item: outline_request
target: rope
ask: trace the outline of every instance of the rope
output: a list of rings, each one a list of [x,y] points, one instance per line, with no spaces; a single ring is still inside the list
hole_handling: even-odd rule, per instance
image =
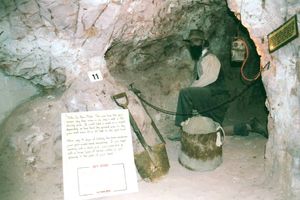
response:
[[[141,92],[137,89],[133,87],[133,83],[131,84],[130,85],[130,90],[134,92],[139,99],[144,103],[150,107],[160,112],[170,115],[193,116],[200,114],[202,114],[218,109],[218,108],[223,106],[232,102],[236,99],[241,96],[250,88],[258,82],[255,82],[247,86],[238,94],[220,104],[213,107],[209,108],[205,110],[200,111],[199,110],[197,114],[191,113],[178,113],[173,111],[169,111],[158,107],[152,104],[143,98],[141,96]],[[250,81],[254,81],[258,79],[260,77],[261,73],[261,66],[259,72],[253,77],[255,78],[248,78],[244,73],[244,68],[246,63],[249,56],[249,49],[246,42],[241,38],[239,38],[245,47],[246,49],[246,56],[244,60],[240,69],[241,74],[244,80]],[[263,68],[267,67],[270,63],[269,61]]]
[[[246,50],[246,55],[245,59],[244,59],[241,67],[240,70],[241,75],[244,80],[249,81],[254,81],[258,79],[260,77],[261,73],[261,69],[259,69],[259,72],[253,77],[255,78],[249,78],[245,75],[244,71],[245,65],[248,59],[249,55],[249,49],[246,42],[241,38],[238,39],[242,42],[242,43],[244,46]]]
[[[152,104],[146,100],[142,97],[141,96],[141,92],[135,88],[134,89],[132,84],[130,84],[130,90],[134,92],[139,99],[144,103],[150,107],[156,110],[165,114],[171,115],[190,116],[195,116],[199,114],[203,114],[217,109],[220,107],[230,103],[237,99],[237,98],[241,96],[250,88],[258,82],[254,82],[254,83],[247,86],[238,94],[220,104],[210,108],[200,111],[199,110],[197,114],[191,113],[178,113],[173,111],[169,111],[161,108]]]

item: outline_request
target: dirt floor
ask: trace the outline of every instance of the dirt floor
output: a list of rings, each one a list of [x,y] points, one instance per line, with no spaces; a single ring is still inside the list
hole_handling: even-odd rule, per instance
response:
[[[223,147],[223,162],[218,168],[213,171],[207,172],[197,172],[188,170],[179,164],[177,160],[180,149],[180,142],[168,142],[167,149],[171,167],[169,173],[161,180],[155,183],[139,182],[139,192],[137,193],[114,197],[108,197],[104,199],[111,200],[121,199],[132,200],[142,199],[147,200],[159,199],[186,200],[241,200],[280,200],[280,192],[268,184],[264,169],[264,150],[266,139],[254,133],[247,137],[228,136]]]
[[[191,171],[181,166],[177,160],[180,150],[180,142],[173,142],[167,141],[167,149],[171,167],[168,174],[158,181],[153,183],[145,182],[139,179],[139,192],[118,196],[105,197],[98,199],[113,200],[141,200],[167,199],[174,200],[241,200],[282,200],[280,191],[272,187],[265,175],[264,156],[264,150],[267,139],[255,133],[251,133],[248,137],[232,136],[226,136],[223,148],[223,162],[218,168],[213,171],[207,172],[199,172]],[[62,174],[57,172],[57,168],[61,167],[59,162],[54,169],[48,169],[47,175],[35,171],[36,176],[32,176],[33,171],[22,171],[22,162],[16,157],[9,156],[9,149],[1,152],[0,161],[0,200],[62,200],[63,196],[61,180]]]

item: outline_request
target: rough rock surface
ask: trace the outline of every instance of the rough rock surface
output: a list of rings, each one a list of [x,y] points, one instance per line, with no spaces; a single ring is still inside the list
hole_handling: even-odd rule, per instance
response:
[[[155,4],[150,2],[144,4],[140,1],[127,1],[122,4],[117,1],[104,3],[100,1],[82,0],[84,1],[25,0],[11,1],[5,0],[0,2],[0,68],[8,75],[21,77],[44,89],[45,95],[29,102],[16,109],[5,121],[0,132],[0,139],[1,149],[7,149],[1,160],[5,161],[9,167],[15,166],[21,172],[14,175],[18,181],[24,179],[28,186],[22,185],[16,194],[6,193],[3,198],[20,199],[23,193],[39,191],[37,184],[43,184],[38,179],[43,178],[50,181],[44,183],[54,186],[48,190],[58,192],[61,198],[62,186],[61,161],[60,112],[73,112],[94,110],[115,109],[120,109],[112,100],[111,96],[125,90],[124,86],[115,82],[108,71],[103,55],[113,40],[117,38],[118,34],[138,39],[145,33],[140,31],[140,36],[126,28],[130,19],[123,19],[122,16],[139,16],[135,14],[127,14],[140,8],[152,6],[147,21],[151,18],[154,11],[160,10],[160,3]],[[133,95],[129,95],[130,104],[129,106],[141,129],[150,144],[157,143],[151,128],[150,121],[141,106]],[[100,70],[104,80],[97,82],[91,82],[88,77],[87,71]],[[140,144],[134,139],[135,152],[141,150]],[[141,27],[133,25],[141,30],[147,26]],[[52,176],[58,179],[46,179]],[[16,198],[9,195],[19,195]],[[139,20],[143,25],[143,20]]]
[[[0,1],[1,16],[0,55],[0,66],[6,74],[13,76],[18,76],[27,79],[44,90],[51,91],[66,91],[60,101],[65,102],[68,112],[109,109],[114,109],[118,108],[111,99],[111,96],[121,91],[123,87],[114,82],[107,69],[106,63],[104,59],[104,53],[107,49],[112,41],[120,31],[125,35],[125,28],[127,20],[122,19],[121,14],[125,15],[130,11],[130,7],[137,6],[137,2],[127,1],[123,4],[118,3],[118,1],[111,2],[81,1],[68,1],[60,2],[48,0],[41,1]],[[135,111],[135,115],[139,116],[137,122],[144,132],[152,132],[149,129],[150,123],[140,105],[133,98],[135,97],[129,97],[132,103],[129,106]],[[87,76],[87,72],[96,69],[100,69],[103,80],[99,82],[91,83]],[[51,108],[51,112],[56,113],[59,108],[55,105]],[[159,5],[153,7],[153,10],[159,10]],[[38,121],[30,117],[33,122]]]
[[[268,43],[267,35],[277,28],[296,13],[299,20],[299,13],[300,5],[299,1],[290,0],[288,1],[280,0],[275,2],[255,0],[250,2],[244,1],[228,1],[229,6],[240,18],[242,23],[249,31],[251,37],[257,46],[257,50],[261,58],[262,67],[269,61],[271,66],[263,71],[262,77],[268,97],[266,102],[269,112],[268,124],[270,135],[267,146],[266,152],[266,156],[270,171],[274,178],[279,178],[279,184],[284,188],[287,195],[286,199],[298,199],[300,196],[300,178],[299,174],[295,174],[295,169],[299,169],[299,152],[300,140],[299,136],[300,124],[300,105],[299,98],[300,94],[299,63],[299,54],[300,40],[297,38],[288,44],[281,48],[271,54],[268,51]],[[300,23],[298,19],[298,28]]]
[[[30,98],[38,94],[39,94],[39,89],[29,82],[24,79],[19,78],[12,76],[5,76],[1,71],[0,74],[0,83],[1,81],[0,90],[1,97],[0,106],[0,125],[4,119],[9,115],[14,108],[20,104],[24,103],[26,101]]]
[[[25,78],[50,93],[18,108],[5,122],[0,133],[0,145],[4,147],[7,141],[23,164],[28,180],[36,180],[42,175],[59,174],[61,169],[60,146],[60,112],[70,112],[118,108],[111,99],[111,95],[127,90],[128,80],[121,82],[115,80],[118,71],[124,70],[110,59],[106,63],[104,54],[115,45],[126,50],[126,59],[122,59],[123,52],[116,56],[116,62],[121,61],[131,67],[133,79],[137,70],[149,72],[151,79],[156,78],[155,84],[162,86],[160,92],[149,86],[149,77],[140,77],[139,81],[146,80],[143,86],[148,86],[152,96],[161,95],[153,102],[159,105],[175,105],[176,93],[180,87],[187,85],[190,80],[186,79],[190,71],[181,67],[192,63],[183,47],[182,39],[186,39],[190,29],[202,28],[210,39],[215,52],[229,67],[229,51],[223,51],[229,48],[229,42],[235,32],[229,17],[224,17],[227,13],[225,1],[217,0],[193,1],[178,1],[174,0],[160,1],[144,1],[138,0],[114,1],[72,0],[59,1],[51,0],[2,0],[0,4],[0,67],[6,74]],[[299,154],[294,150],[299,144],[292,144],[293,141],[300,141],[296,131],[290,130],[299,130],[299,57],[299,39],[271,55],[267,53],[266,35],[299,9],[298,2],[293,0],[285,1],[281,0],[276,3],[256,0],[251,2],[237,1],[228,1],[228,5],[237,13],[241,14],[242,23],[248,29],[264,65],[267,61],[271,61],[271,68],[263,72],[263,79],[268,97],[270,139],[267,150],[267,157],[273,172],[279,175],[282,184],[293,196],[299,185],[289,183],[297,181],[289,170]],[[128,91],[131,109],[141,129],[152,143],[156,143],[149,119],[135,96]],[[157,59],[161,67],[181,64],[176,67],[168,68],[163,78],[155,74],[159,68],[147,68],[143,63],[148,62],[148,66],[157,64]],[[157,41],[164,41],[166,51],[163,60],[144,53],[143,49],[160,53],[160,45]],[[99,82],[90,82],[86,72],[100,69],[104,79]],[[168,70],[182,75],[181,81],[173,83],[175,76],[171,76]],[[158,120],[172,122],[172,118],[155,115]],[[59,176],[53,185],[61,190],[61,181]],[[151,40],[151,49],[145,46]],[[164,97],[165,101],[156,103]],[[165,75],[171,80],[164,80]],[[51,173],[45,173],[51,168]],[[137,150],[139,145],[135,143]],[[287,153],[290,148],[291,154]]]
[[[187,55],[187,51],[182,48],[182,38],[185,39],[190,29],[203,28],[206,32],[207,37],[212,37],[215,49],[219,53],[224,48],[219,41],[225,34],[222,24],[216,26],[216,20],[221,20],[226,12],[225,2],[208,1],[202,2],[187,1],[183,2],[173,1],[155,1],[151,2],[133,1],[110,1],[106,3],[86,0],[82,1],[69,1],[59,2],[50,0],[32,1],[19,1],[1,1],[0,6],[1,11],[0,60],[0,66],[6,74],[25,78],[49,92],[57,90],[66,92],[57,99],[59,103],[52,106],[49,112],[55,115],[61,106],[65,106],[67,112],[95,110],[118,108],[111,99],[112,95],[127,90],[125,85],[115,82],[108,69],[114,66],[110,63],[105,63],[104,54],[111,45],[129,42],[133,42],[133,46],[144,47],[145,38],[149,40],[164,40],[169,41],[164,48],[170,55],[170,59],[161,60],[161,67],[166,62],[171,66],[179,60],[183,63],[170,69],[170,73],[177,69],[177,74],[183,75],[182,80],[169,85],[164,82],[166,76],[170,79],[176,79],[176,76],[170,77],[169,71],[156,75],[157,81],[153,81],[161,86],[163,94],[169,96],[164,103],[171,99],[171,105],[175,105],[176,97],[176,92],[190,81],[187,77],[190,73],[190,68],[184,69],[185,63],[191,64],[191,60]],[[129,106],[141,130],[148,138],[150,143],[156,143],[153,133],[149,119],[140,104],[132,93],[128,93],[130,102]],[[145,71],[145,65],[138,65],[148,60],[155,61],[152,57],[143,56],[136,58],[139,54],[133,51],[134,58],[129,57],[130,64],[133,59],[137,64],[137,69]],[[103,77],[103,81],[91,83],[88,78],[87,72],[99,68]],[[42,127],[36,119],[28,113],[27,117],[37,126]],[[13,135],[14,129],[6,129],[8,133],[1,134],[3,137]],[[150,46],[160,50],[160,43],[151,42]],[[52,127],[51,133],[60,131],[58,126]],[[36,107],[44,103],[36,101]],[[30,132],[26,126],[22,132]],[[168,52],[178,47],[178,51]],[[31,137],[24,133],[23,138]],[[14,118],[17,114],[13,114],[10,119]],[[158,70],[154,68],[153,73]],[[185,14],[181,15],[184,9]]]
[[[176,107],[179,90],[190,85],[192,81],[192,71],[194,66],[194,62],[190,55],[186,39],[190,29],[197,28],[203,30],[210,43],[210,48],[218,57],[221,61],[225,76],[226,85],[231,96],[239,94],[245,87],[248,84],[241,80],[240,67],[231,67],[230,58],[230,44],[234,37],[239,36],[244,37],[245,41],[248,45],[250,54],[245,67],[247,73],[251,78],[259,69],[259,62],[255,47],[251,42],[246,32],[238,23],[223,2],[218,3],[214,2],[188,2],[184,1],[172,7],[172,12],[167,14],[168,19],[160,21],[161,26],[154,22],[154,28],[161,30],[168,30],[171,25],[173,29],[166,37],[163,33],[160,37],[153,38],[151,37],[139,40],[120,40],[114,41],[106,53],[105,57],[109,71],[116,81],[128,87],[131,83],[142,92],[142,97],[149,102],[154,105],[166,111],[158,112],[150,107],[149,110],[159,127],[167,134],[177,131],[174,125],[174,114]],[[231,124],[237,121],[244,121],[249,120],[250,116],[264,116],[260,119],[266,123],[266,110],[264,104],[265,96],[260,79],[256,85],[249,90],[247,94],[239,98],[231,104],[224,124]],[[244,108],[249,106],[249,110]]]

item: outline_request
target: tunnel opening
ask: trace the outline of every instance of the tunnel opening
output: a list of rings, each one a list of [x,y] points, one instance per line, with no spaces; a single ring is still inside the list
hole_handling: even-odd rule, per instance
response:
[[[175,31],[166,36],[158,38],[151,38],[138,41],[124,41],[116,39],[112,44],[105,54],[108,68],[115,80],[126,87],[133,86],[141,91],[142,96],[150,105],[149,113],[150,112],[162,133],[166,134],[178,131],[174,124],[178,96],[180,89],[189,87],[193,79],[193,74],[194,61],[190,50],[187,44],[186,35],[194,28],[190,27],[183,30]],[[228,99],[224,99],[223,103],[228,105],[222,125],[227,126],[242,123],[247,123],[254,119],[259,122],[260,132],[267,138],[267,117],[268,113],[265,107],[266,94],[261,79],[258,75],[260,68],[260,58],[256,51],[255,45],[251,39],[247,30],[240,22],[234,14],[227,9],[222,9],[223,15],[217,15],[212,11],[205,15],[200,16],[195,14],[193,18],[195,24],[200,24],[206,21],[209,25],[196,28],[204,31],[210,44],[210,49],[216,54],[220,61],[224,74],[225,79],[224,86],[228,91],[230,95]],[[232,45],[236,39],[241,39],[248,51],[247,58],[244,64],[242,60],[237,61],[233,59],[232,53],[233,49]],[[220,20],[218,24],[214,26],[210,23]],[[210,111],[210,107],[204,111]]]

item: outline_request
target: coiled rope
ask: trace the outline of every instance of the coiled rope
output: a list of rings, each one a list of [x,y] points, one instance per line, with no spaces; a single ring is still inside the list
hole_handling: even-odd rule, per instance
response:
[[[244,39],[240,38],[237,39],[240,41],[241,41],[246,50],[245,59],[244,59],[241,67],[240,70],[241,75],[244,80],[249,81],[253,81],[257,80],[260,76],[261,74],[261,65],[260,68],[258,72],[253,78],[249,78],[245,75],[244,71],[246,62],[247,62],[249,55],[249,48],[247,44]]]

